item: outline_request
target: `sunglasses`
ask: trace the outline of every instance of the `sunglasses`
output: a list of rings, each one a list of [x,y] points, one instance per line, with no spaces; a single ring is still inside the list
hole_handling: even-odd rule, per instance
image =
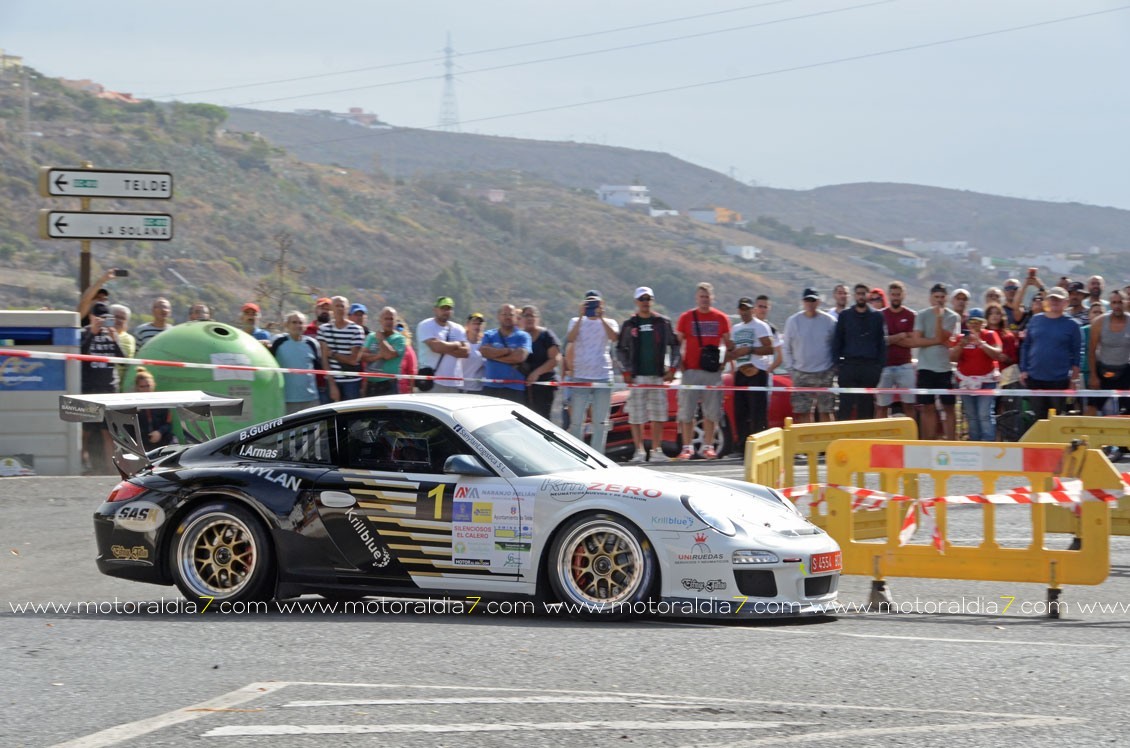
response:
[[[637,298],[638,301],[643,301],[647,302],[651,301],[653,297],[646,295]]]
[[[869,301],[874,302],[884,300],[880,297],[876,296],[869,297]]]

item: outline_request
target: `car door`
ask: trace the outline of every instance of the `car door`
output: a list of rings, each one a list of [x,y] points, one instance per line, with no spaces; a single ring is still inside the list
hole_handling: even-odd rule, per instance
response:
[[[439,589],[482,587],[483,580],[506,581],[517,577],[518,570],[506,566],[506,555],[494,552],[495,500],[500,495],[514,496],[509,481],[484,465],[468,444],[443,422],[429,414],[406,409],[383,408],[338,414],[338,470],[324,477],[317,508],[330,536],[356,571],[384,585]],[[467,476],[444,474],[443,467],[449,457],[459,454],[470,456],[491,475]]]

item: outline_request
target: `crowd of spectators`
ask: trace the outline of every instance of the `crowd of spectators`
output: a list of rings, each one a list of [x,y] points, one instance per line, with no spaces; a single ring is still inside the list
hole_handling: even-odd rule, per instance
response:
[[[640,285],[632,295],[636,313],[621,322],[610,317],[600,290],[587,291],[562,338],[542,324],[538,307],[501,304],[493,322],[477,311],[460,323],[452,296],[436,298],[431,316],[412,329],[394,307],[381,308],[374,329],[368,326],[368,308],[339,295],[316,300],[311,321],[298,309],[285,314],[282,335],[264,329],[258,303],[244,303],[236,326],[266,346],[284,368],[329,369],[338,375],[285,374],[287,413],[325,402],[420,389],[441,392],[479,392],[526,404],[548,420],[558,388],[541,385],[561,381],[583,386],[564,388],[564,423],[578,438],[588,430],[594,449],[605,448],[614,377],[633,385],[626,404],[637,461],[657,459],[662,426],[669,416],[664,384],[719,385],[728,371],[735,386],[769,387],[772,373],[783,366],[793,386],[812,389],[790,394],[794,422],[866,419],[901,414],[917,418],[923,439],[957,437],[956,390],[960,396],[967,438],[977,441],[996,441],[999,400],[991,391],[1021,388],[1038,391],[1027,402],[1034,419],[1072,408],[1089,414],[1126,412],[1130,398],[1069,398],[1070,389],[1130,389],[1130,332],[1126,322],[1124,289],[1106,292],[1100,275],[1083,282],[1064,277],[1049,287],[1032,268],[1023,280],[1011,278],[977,298],[967,289],[933,284],[926,308],[915,311],[904,306],[908,289],[896,280],[885,289],[837,283],[827,306],[819,289],[805,287],[780,331],[768,321],[772,300],[766,295],[739,297],[731,313],[717,308],[711,283],[699,283],[694,290],[694,306],[673,320],[656,311],[652,288]],[[112,270],[83,294],[78,310],[86,319],[81,352],[131,357],[175,323],[169,299],[156,298],[151,305],[152,320],[128,330],[130,309],[111,302],[104,284],[115,276]],[[703,433],[710,435],[723,418],[722,390],[689,388],[678,390],[677,418],[683,445],[677,460],[695,456],[691,445],[695,414],[701,409]],[[739,390],[734,393],[734,430],[739,440],[767,427],[767,391]],[[118,392],[125,373],[119,368],[83,363],[83,392]],[[826,390],[832,387],[951,390],[943,394],[834,394]],[[92,428],[86,449],[99,462],[109,453],[108,440]],[[211,309],[201,302],[189,308],[188,321],[211,320]],[[699,457],[716,457],[706,437]],[[1025,409],[1024,401],[1009,397],[1007,407]],[[403,374],[429,376],[415,381]]]

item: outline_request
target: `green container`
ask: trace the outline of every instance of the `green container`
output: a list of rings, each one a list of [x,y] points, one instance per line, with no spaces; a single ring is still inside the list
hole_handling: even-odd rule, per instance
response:
[[[238,417],[215,417],[217,435],[229,433],[251,425],[281,417],[285,412],[284,380],[282,373],[263,371],[252,372],[172,367],[154,365],[146,367],[154,376],[157,391],[201,390],[214,395],[244,398],[243,412]],[[138,354],[139,358],[190,363],[227,364],[267,367],[279,366],[275,359],[262,343],[238,328],[213,321],[200,321],[179,324],[151,339]],[[121,391],[133,391],[134,367],[129,367]],[[178,440],[184,440],[178,421],[174,426]]]

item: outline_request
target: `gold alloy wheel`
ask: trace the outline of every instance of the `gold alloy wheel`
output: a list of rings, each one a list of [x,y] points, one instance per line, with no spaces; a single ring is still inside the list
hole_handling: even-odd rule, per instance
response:
[[[605,604],[620,603],[633,599],[645,578],[645,553],[634,533],[615,522],[603,518],[581,524],[572,530],[561,545],[557,560],[557,567],[561,582],[578,602]]]
[[[177,563],[183,580],[197,595],[225,598],[235,595],[248,583],[254,572],[258,555],[254,536],[251,530],[239,517],[226,513],[218,512],[201,515],[187,528],[178,545]]]

